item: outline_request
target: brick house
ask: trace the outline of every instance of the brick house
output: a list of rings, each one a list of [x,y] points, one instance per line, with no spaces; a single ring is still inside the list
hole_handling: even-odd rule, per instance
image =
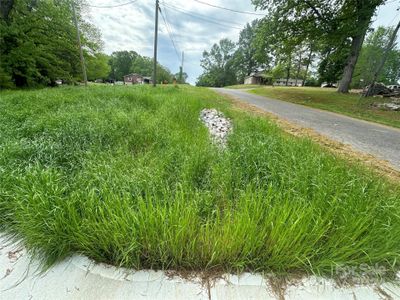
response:
[[[124,78],[124,84],[142,84],[144,80],[143,76],[140,75],[135,73],[130,73],[132,74],[125,75]]]

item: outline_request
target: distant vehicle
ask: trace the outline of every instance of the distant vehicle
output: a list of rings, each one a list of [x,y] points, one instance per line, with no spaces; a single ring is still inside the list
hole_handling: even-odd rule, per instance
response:
[[[95,83],[103,83],[104,82],[103,79],[97,79],[96,78]]]
[[[329,83],[325,82],[321,84],[321,88],[337,88],[337,84],[333,83]]]
[[[63,81],[61,80],[57,80],[54,82],[58,85],[62,85]]]
[[[400,85],[391,85],[387,86],[388,88],[394,91],[400,91]]]

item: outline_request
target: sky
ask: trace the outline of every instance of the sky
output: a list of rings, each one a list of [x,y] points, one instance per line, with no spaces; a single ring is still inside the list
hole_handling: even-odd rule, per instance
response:
[[[200,61],[203,51],[209,49],[222,38],[228,38],[234,41],[238,40],[240,30],[249,22],[263,16],[251,14],[242,14],[212,7],[201,2],[236,10],[261,14],[263,11],[255,11],[250,0],[160,0],[161,13],[159,20],[158,62],[170,69],[172,73],[178,73],[181,62],[181,54],[184,50],[184,71],[189,75],[188,82],[194,84],[197,78],[202,72]],[[104,53],[109,54],[115,51],[132,50],[142,55],[153,57],[155,0],[137,0],[136,2],[113,8],[106,8],[88,7],[85,18],[96,26],[101,32],[104,43]],[[400,18],[400,12],[395,9],[400,6],[400,0],[389,0],[386,5],[379,7],[372,26],[394,26]],[[133,0],[90,0],[89,5],[94,6],[112,6],[127,3]]]

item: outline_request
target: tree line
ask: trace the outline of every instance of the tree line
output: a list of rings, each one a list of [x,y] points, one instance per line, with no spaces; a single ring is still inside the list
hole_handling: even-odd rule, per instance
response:
[[[346,93],[351,87],[362,88],[371,82],[376,67],[384,52],[394,28],[380,27],[374,30],[370,26],[377,8],[387,2],[383,0],[299,0],[251,0],[255,7],[266,11],[266,16],[245,26],[240,33],[238,42],[234,43],[227,39],[223,39],[208,51],[204,51],[201,65],[204,71],[197,81],[197,85],[204,86],[223,86],[242,83],[245,77],[255,72],[262,71],[265,77],[273,80],[279,78],[292,78],[301,79],[305,85],[319,85],[323,82],[332,83],[339,83],[338,91]],[[379,74],[378,81],[388,84],[396,84],[400,78],[400,51],[398,47],[391,48],[383,69]]]
[[[82,80],[78,45],[75,26],[73,22],[73,14],[71,8],[72,1],[66,0],[43,1],[37,0],[0,0],[0,88],[50,86],[55,85],[57,80],[62,80],[67,83],[73,83]],[[99,79],[122,80],[124,75],[131,73],[138,73],[144,76],[151,76],[153,67],[152,59],[141,55],[133,51],[116,51],[109,56],[101,52],[103,44],[99,30],[83,18],[86,7],[84,1],[75,1],[77,17],[80,30],[88,79],[93,80]],[[158,63],[158,70],[159,80],[171,82],[174,75],[166,68]]]

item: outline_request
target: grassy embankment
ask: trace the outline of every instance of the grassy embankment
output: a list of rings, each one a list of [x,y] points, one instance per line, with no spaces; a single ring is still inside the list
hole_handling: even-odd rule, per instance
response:
[[[379,123],[395,127],[400,128],[400,112],[381,109],[371,106],[372,102],[380,102],[387,101],[387,99],[377,98],[362,98],[357,94],[343,94],[337,93],[335,89],[323,88],[297,87],[261,87],[259,86],[251,91],[252,93],[263,96],[269,97],[294,103],[334,112],[365,120]],[[247,85],[241,85],[245,87]]]
[[[232,109],[228,101],[206,89],[194,88],[105,86],[101,87],[58,88],[33,91],[11,91],[1,93],[0,108],[0,230],[24,241],[29,250],[50,264],[73,253],[81,253],[98,261],[134,268],[234,271],[250,270],[255,271],[334,274],[336,265],[357,266],[363,264],[384,266],[387,270],[398,271],[400,264],[400,189],[360,165],[354,165],[325,151],[310,140],[288,136],[269,120]],[[221,152],[209,143],[208,132],[199,120],[199,111],[206,107],[217,107],[233,120],[234,130],[226,150]]]
[[[251,89],[260,88],[260,85],[256,84],[250,84],[246,85],[242,84],[238,84],[238,85],[225,86],[224,88],[233,89]]]

